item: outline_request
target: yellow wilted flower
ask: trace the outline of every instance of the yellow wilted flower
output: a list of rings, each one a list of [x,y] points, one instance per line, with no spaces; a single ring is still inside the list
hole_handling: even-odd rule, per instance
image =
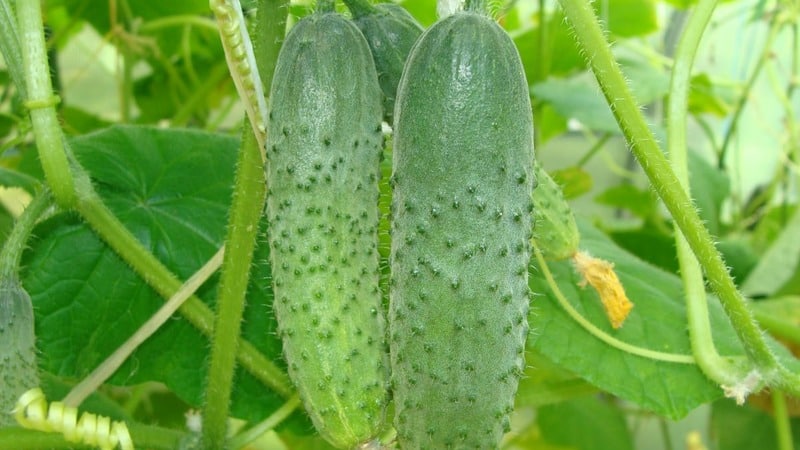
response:
[[[621,327],[634,305],[627,297],[623,287],[614,270],[614,264],[608,261],[594,257],[584,251],[579,251],[573,257],[574,268],[583,278],[578,286],[585,287],[588,283],[598,292],[607,316],[613,328],[617,329]]]

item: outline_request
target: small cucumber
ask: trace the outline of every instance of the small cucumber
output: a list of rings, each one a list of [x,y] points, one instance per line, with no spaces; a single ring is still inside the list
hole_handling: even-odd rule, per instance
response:
[[[36,363],[34,321],[34,316],[30,297],[15,276],[5,276],[0,281],[0,386],[0,427],[16,425],[12,412],[19,397],[28,390],[39,385],[38,369]]]
[[[373,5],[367,0],[345,0],[345,4],[352,13],[354,22],[364,35],[368,43],[377,69],[379,82],[383,92],[384,106],[384,115],[387,121],[391,124],[397,88],[405,62],[412,47],[423,31],[422,26],[400,5],[389,3],[384,3]]]
[[[533,196],[534,210],[534,221],[535,239],[539,248],[547,259],[560,260],[570,258],[578,251],[580,237],[572,210],[566,200],[559,185],[548,175],[538,162],[534,162],[534,170],[538,184]]]
[[[533,124],[528,88],[520,57],[511,39],[494,21],[480,12],[458,12],[436,23],[423,34],[411,52],[398,89],[394,127],[392,233],[389,335],[398,440],[402,449],[496,448],[509,426],[509,416],[523,366],[530,293],[527,285],[532,220],[533,158]]]
[[[380,88],[367,42],[356,26],[344,17],[328,11],[318,11],[298,22],[288,34],[278,57],[270,95],[271,105],[267,132],[269,237],[275,298],[274,307],[290,375],[317,430],[327,441],[340,448],[352,448],[377,436],[382,426],[388,386],[388,365],[379,284],[378,227],[379,168],[382,148]]]

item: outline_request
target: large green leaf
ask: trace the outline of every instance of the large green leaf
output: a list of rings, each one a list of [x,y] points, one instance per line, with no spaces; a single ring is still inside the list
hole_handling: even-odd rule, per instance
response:
[[[633,355],[609,346],[590,334],[569,317],[559,305],[538,270],[533,270],[530,284],[535,296],[530,319],[532,330],[528,345],[555,363],[583,378],[603,390],[670,418],[679,419],[701,404],[722,397],[722,391],[705,377],[695,365],[661,362]],[[596,256],[613,262],[617,273],[635,307],[622,328],[615,331],[609,325],[596,294],[591,288],[582,289],[577,285],[580,280],[568,262],[549,264],[561,290],[583,316],[608,333],[623,341],[653,350],[682,354],[691,354],[686,327],[686,319],[681,284],[677,276],[653,267],[621,249],[599,231],[580,220],[581,248]],[[711,314],[716,346],[723,355],[737,355],[743,353],[730,324],[716,301],[711,301]]]
[[[586,397],[546,406],[539,409],[537,421],[544,439],[547,443],[559,445],[578,450],[605,450],[609,449],[620,450],[634,449],[631,434],[626,423],[624,415],[620,409],[596,397]]]
[[[711,426],[717,450],[724,450],[778,449],[778,445],[774,419],[768,414],[749,405],[739,406],[729,399],[714,403],[711,416]],[[791,433],[795,443],[793,448],[797,448],[800,441],[800,419],[796,418],[791,421]]]
[[[592,3],[596,13],[600,18],[609,32],[614,35],[621,37],[630,37],[648,34],[658,30],[656,4],[655,0],[603,0]]]
[[[172,271],[184,280],[203,265],[223,242],[232,187],[237,141],[230,137],[198,132],[138,127],[113,127],[107,130],[75,139],[71,143],[77,158],[90,173],[97,190],[111,209],[132,233]],[[62,377],[77,379],[86,375],[140,326],[164,301],[144,282],[77,217],[71,214],[59,214],[38,227],[34,234],[38,236],[25,256],[24,284],[33,298],[36,314],[37,341],[42,369]],[[190,404],[199,405],[204,386],[208,341],[186,321],[178,319],[170,321],[140,347],[109,381],[114,384],[132,384],[153,380],[163,382]],[[243,335],[273,360],[280,361],[280,349],[270,308],[271,300],[267,247],[264,243],[257,251],[243,327]],[[234,415],[251,420],[262,418],[281,403],[281,399],[241,369],[237,375],[232,410]],[[216,281],[209,281],[198,293],[210,304],[215,297]]]

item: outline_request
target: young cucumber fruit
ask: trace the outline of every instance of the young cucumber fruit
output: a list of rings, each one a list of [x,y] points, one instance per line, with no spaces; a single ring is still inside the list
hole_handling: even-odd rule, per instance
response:
[[[580,237],[573,213],[566,200],[559,185],[549,176],[539,164],[534,162],[534,171],[538,184],[533,196],[534,210],[534,222],[535,238],[538,247],[547,259],[560,260],[572,257],[578,250]]]
[[[268,190],[267,208],[276,316],[291,377],[317,430],[332,444],[340,448],[352,448],[378,435],[383,423],[388,384],[388,357],[385,347],[379,283],[378,228],[379,165],[382,147],[380,89],[367,42],[354,24],[333,12],[317,12],[297,23],[289,33],[279,54],[270,95],[271,106],[267,132]]]
[[[522,372],[530,294],[527,281],[530,256],[533,176],[533,124],[528,88],[518,52],[508,35],[490,17],[471,11],[456,13],[429,27],[412,50],[399,85],[394,126],[392,236],[389,336],[398,439],[401,449],[496,448],[509,423],[515,392]]]
[[[14,417],[11,413],[20,395],[39,384],[35,348],[34,319],[31,299],[15,276],[5,276],[0,279],[0,382],[2,386],[0,390],[0,428],[16,424]]]
[[[354,22],[364,35],[368,43],[377,69],[379,82],[384,95],[384,113],[386,120],[391,122],[394,106],[397,88],[406,59],[411,49],[423,30],[422,26],[400,5],[389,3],[384,3],[373,5],[367,0],[345,0],[345,4],[352,13]]]

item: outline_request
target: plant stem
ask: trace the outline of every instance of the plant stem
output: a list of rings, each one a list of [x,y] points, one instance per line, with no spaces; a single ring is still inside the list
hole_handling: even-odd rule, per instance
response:
[[[104,204],[92,187],[89,177],[77,162],[72,164],[56,117],[48,73],[39,2],[31,0],[18,0],[18,13],[23,45],[23,52],[29,95],[38,101],[30,102],[32,122],[41,160],[53,195],[58,203],[67,209],[76,208],[97,234],[151,286],[162,298],[170,298],[180,289],[181,283],[152,253],[145,249]],[[282,396],[289,397],[294,391],[286,374],[248,342],[242,340],[237,356],[239,362],[259,380]],[[200,331],[208,337],[213,328],[213,313],[197,296],[191,296],[180,308],[181,314]]]
[[[285,36],[289,7],[289,2],[285,0],[260,0],[258,4],[257,23],[254,41],[256,53],[256,61],[261,79],[264,92],[268,95],[270,89],[278,55]]]
[[[245,122],[239,158],[226,242],[226,252],[222,268],[217,305],[217,317],[213,339],[203,414],[203,436],[205,448],[214,449],[223,448],[227,433],[227,421],[235,363],[235,352],[237,348],[251,265],[266,195],[265,172],[254,133]]]
[[[170,298],[180,289],[181,283],[153,254],[146,250],[102,202],[100,198],[92,191],[91,195],[79,203],[78,208],[79,212],[108,245],[113,249],[157,292],[164,298]],[[262,355],[250,344],[244,341],[236,353],[240,363],[257,378],[281,395],[287,397],[294,391],[285,373],[273,363]],[[200,331],[207,336],[212,336],[214,315],[209,307],[196,296],[190,296],[180,308],[181,314]]]
[[[45,43],[40,0],[17,0],[17,9],[23,60],[24,73],[28,97],[26,103],[30,113],[40,161],[55,200],[66,210],[75,205],[77,199],[71,166],[54,106],[59,100],[53,93]]]
[[[23,61],[19,39],[18,28],[14,12],[11,3],[12,0],[0,0],[0,53],[3,57],[6,66],[12,81],[19,91],[22,98],[27,98],[27,91],[24,74]]]
[[[129,338],[77,385],[70,391],[63,401],[66,406],[77,407],[113,374],[135,350],[140,345],[154,333],[174,314],[187,298],[191,296],[220,267],[224,246],[204,266],[188,279],[178,291]]]
[[[295,395],[287,400],[288,401],[268,417],[251,428],[237,435],[230,440],[228,447],[235,450],[243,448],[251,442],[257,439],[265,433],[273,429],[290,415],[301,404],[299,396]]]
[[[246,115],[256,136],[258,147],[261,152],[262,162],[266,162],[264,138],[267,120],[267,108],[258,66],[239,0],[210,0],[209,5],[216,18],[227,63],[237,91],[244,104]]]
[[[76,446],[75,442],[67,441],[62,433],[50,433],[17,427],[0,428],[0,448],[7,449],[44,450],[86,448],[91,448],[84,446]],[[175,430],[160,427],[133,423],[135,424],[127,424],[136,448],[145,448],[159,450],[174,450],[183,434]]]
[[[537,245],[534,239],[532,242],[532,248],[540,269],[553,293],[561,306],[570,317],[589,333],[610,346],[627,353],[638,356],[654,360],[674,363],[689,364],[695,364],[695,358],[691,355],[687,355],[666,353],[644,348],[627,343],[612,336],[603,331],[581,315],[569,302],[563,294],[553,276],[545,259]]]
[[[687,156],[688,152],[686,135],[688,102],[692,65],[704,31],[716,6],[717,0],[701,0],[696,6],[678,43],[671,79],[667,109],[667,145],[672,167],[685,192],[690,193]],[[746,374],[737,372],[729,361],[720,357],[715,347],[709,317],[704,279],[700,265],[691,250],[682,232],[676,229],[675,236],[680,272],[685,292],[690,341],[697,362],[704,374],[719,385],[734,385]]]
[[[27,247],[27,242],[34,227],[39,219],[52,205],[53,201],[52,197],[47,189],[43,189],[39,194],[34,197],[19,217],[10,232],[0,252],[0,279],[18,279],[18,275],[21,255]]]
[[[780,390],[774,389],[771,394],[777,441],[777,450],[794,450],[792,430],[785,395]]]
[[[712,289],[716,292],[749,356],[766,375],[773,375],[779,364],[764,340],[762,333],[733,281],[721,256],[715,247],[713,239],[700,218],[694,206],[684,191],[657,143],[642,114],[612,54],[605,37],[588,0],[560,0],[566,15],[606,98],[634,154],[697,257],[703,266]]]

